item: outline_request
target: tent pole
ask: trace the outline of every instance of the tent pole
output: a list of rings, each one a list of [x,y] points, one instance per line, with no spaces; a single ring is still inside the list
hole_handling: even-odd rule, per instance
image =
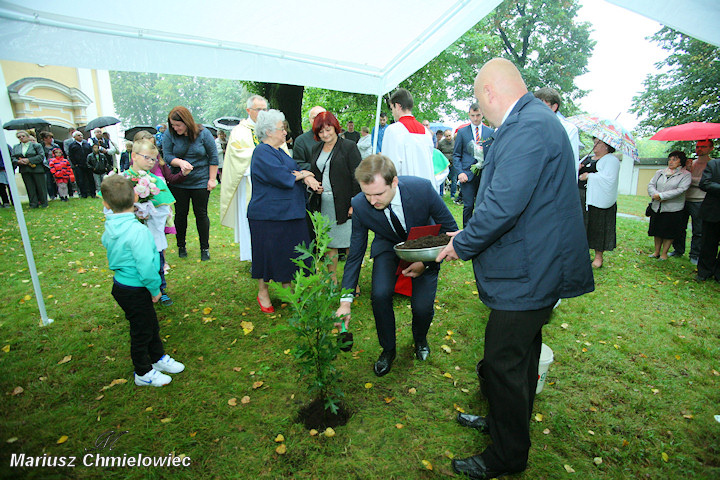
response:
[[[375,125],[373,131],[375,134],[372,139],[372,153],[377,153],[377,146],[379,130],[379,118],[381,107],[382,98],[383,94],[378,94],[376,109],[375,121]]]
[[[3,153],[3,160],[9,184],[23,244],[38,306],[42,322],[42,326],[46,326],[54,321],[48,318],[38,276],[26,223],[15,178],[14,169],[9,154],[9,149],[4,134],[0,134],[0,147]],[[0,118],[0,126],[3,121]]]

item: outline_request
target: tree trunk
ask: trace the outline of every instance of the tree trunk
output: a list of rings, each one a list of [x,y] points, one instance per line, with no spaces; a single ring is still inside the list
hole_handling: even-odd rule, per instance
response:
[[[268,101],[270,108],[275,108],[283,112],[289,124],[291,131],[287,134],[294,139],[302,133],[302,125],[301,112],[304,90],[303,86],[292,85],[273,83],[262,83],[263,95]]]

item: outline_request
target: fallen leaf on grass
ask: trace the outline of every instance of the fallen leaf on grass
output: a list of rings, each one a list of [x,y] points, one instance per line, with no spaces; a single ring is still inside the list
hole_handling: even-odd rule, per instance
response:
[[[656,388],[652,388],[651,390],[653,394],[659,394],[660,392],[660,390]]]
[[[23,393],[24,391],[24,389],[20,386],[18,386],[12,391],[12,395],[15,396]]]
[[[364,387],[367,389],[371,389],[373,385],[372,383],[368,382],[369,383],[365,383]]]
[[[233,398],[229,399],[227,403],[231,406],[236,406],[237,404],[237,400],[234,396]]]
[[[315,429],[311,429],[309,432],[310,435],[313,436],[314,436],[318,435],[318,431]]]
[[[248,396],[244,396],[243,398],[242,396],[241,402],[242,404],[246,404],[250,403],[250,397]]]
[[[32,299],[32,296],[30,295],[25,295],[23,298],[23,300],[28,301]]]
[[[164,418],[160,420],[162,424],[163,423],[169,423],[173,420],[172,419],[171,417],[166,417],[168,418]]]
[[[427,460],[423,459],[422,462],[422,463],[427,470],[433,470],[433,467],[431,463]]]
[[[127,383],[127,379],[124,379],[120,378],[114,380],[109,384],[103,387],[102,386],[102,390],[106,390],[116,385],[121,384]]]
[[[17,441],[19,439],[16,437],[12,437],[8,439],[5,441],[8,443],[13,443]]]
[[[57,441],[56,443],[58,444],[62,444],[66,442],[68,440],[68,436],[66,435],[62,435]]]
[[[459,412],[461,413],[465,413],[465,410],[456,404],[454,404],[454,409]]]
[[[324,435],[328,437],[334,437],[336,433],[335,432],[331,427],[327,427],[325,431],[324,430]]]
[[[291,351],[291,349],[287,349],[282,352],[286,355],[288,355]]]
[[[104,398],[104,394],[100,395],[94,399],[98,401],[103,399]]]
[[[63,364],[68,362],[72,360],[72,355],[66,355],[63,359],[58,362],[58,364]]]
[[[254,330],[254,326],[252,322],[245,321],[241,321],[241,326],[245,335],[247,335],[253,331]]]
[[[601,465],[603,461],[601,457],[594,457],[593,462],[596,465]]]
[[[202,317],[202,322],[206,324],[206,323],[210,323],[210,322],[214,321],[214,317]]]
[[[565,470],[569,473],[575,473],[575,470],[569,465],[565,464],[564,466]]]
[[[395,424],[395,426],[397,429],[401,429],[405,426],[403,425],[403,424],[399,423]]]
[[[624,439],[622,443],[622,446],[625,447],[629,445],[629,441],[628,441]]]
[[[543,415],[541,414],[536,414],[535,417],[534,417],[537,422],[542,422],[543,418]]]
[[[662,452],[661,455],[661,457],[664,462],[668,462],[669,461],[669,457],[667,453],[666,452]]]
[[[441,344],[441,349],[447,353],[451,353],[452,349],[448,346],[444,344],[442,346]]]
[[[384,400],[386,404],[388,404],[392,402],[395,398],[396,397],[385,397]]]
[[[593,435],[594,437],[595,433],[593,430],[592,430],[588,430],[588,434]]]
[[[451,373],[448,372],[446,372],[442,375],[445,377],[451,379],[453,378]]]
[[[265,383],[262,381],[257,381],[253,383],[252,388],[255,389],[259,388]]]
[[[145,411],[145,412],[149,412],[153,411],[153,407],[151,406],[150,406],[146,408]]]
[[[444,456],[445,456],[450,459],[454,459],[454,454],[447,450],[444,452]]]
[[[280,443],[281,443],[285,441],[285,437],[281,434],[278,434],[274,440],[275,442]]]
[[[6,353],[9,353],[10,349],[10,345],[9,344],[2,347],[2,351]]]
[[[205,307],[202,311],[203,314],[207,315],[211,313],[212,312],[212,308],[208,307]]]
[[[550,434],[550,429],[547,428],[543,430],[543,434],[547,435]]]
[[[242,367],[233,367],[233,371],[238,372],[240,372],[242,369]]]
[[[287,452],[287,448],[285,444],[280,444],[275,450],[279,455],[283,455]]]
[[[192,438],[193,438],[197,435],[197,431],[193,432],[192,432],[188,435]]]
[[[567,329],[569,325],[568,323],[563,323],[560,326],[562,327],[560,328]]]

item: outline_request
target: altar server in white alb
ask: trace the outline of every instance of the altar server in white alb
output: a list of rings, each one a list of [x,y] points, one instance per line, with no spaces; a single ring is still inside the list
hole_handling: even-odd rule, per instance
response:
[[[268,108],[267,100],[260,95],[252,95],[247,102],[248,118],[243,120],[232,129],[225,153],[221,187],[220,212],[221,224],[235,229],[235,240],[239,245],[241,261],[251,261],[252,257],[249,225],[247,217],[247,206],[251,196],[250,161],[255,147],[259,142],[254,130],[258,113]]]
[[[433,154],[433,142],[432,133],[416,120],[412,113],[414,103],[412,95],[405,89],[399,88],[391,96],[389,102],[395,123],[387,127],[384,135],[382,147],[382,154],[390,158],[396,167],[398,176],[415,176],[429,180],[433,185],[437,185],[432,158]]]

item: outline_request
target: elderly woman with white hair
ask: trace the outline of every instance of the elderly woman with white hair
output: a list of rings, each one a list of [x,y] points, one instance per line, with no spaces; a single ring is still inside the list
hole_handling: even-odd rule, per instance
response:
[[[291,261],[299,255],[294,248],[301,243],[309,245],[310,241],[305,215],[306,195],[306,186],[315,191],[323,191],[321,186],[310,171],[297,169],[297,163],[281,148],[285,143],[284,115],[279,110],[259,111],[255,128],[255,134],[260,142],[253,151],[250,167],[252,193],[247,215],[249,221],[252,253],[251,277],[258,280],[258,290],[257,301],[263,313],[274,313],[267,282],[275,281],[288,286],[298,267]]]

